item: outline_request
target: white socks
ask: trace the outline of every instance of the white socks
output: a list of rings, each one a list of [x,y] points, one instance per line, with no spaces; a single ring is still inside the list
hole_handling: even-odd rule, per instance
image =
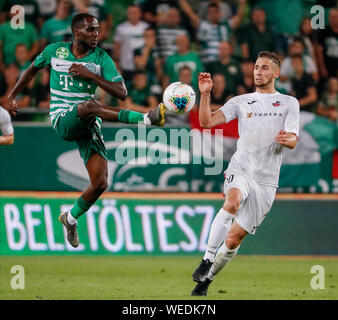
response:
[[[211,227],[206,251],[203,259],[209,259],[212,263],[215,259],[215,254],[217,250],[220,246],[225,240],[227,233],[229,232],[234,215],[229,213],[222,208],[221,208],[217,214],[214,219]]]
[[[76,223],[77,221],[77,219],[72,216],[70,212],[68,212],[67,219],[68,223],[72,225]]]
[[[147,114],[144,114],[144,123],[147,125],[151,125],[151,122],[149,118],[149,113],[145,113]]]
[[[218,274],[235,256],[240,246],[232,250],[230,250],[226,247],[225,242],[223,244],[218,251],[217,254],[216,258],[207,276],[208,280],[213,280],[216,274]]]

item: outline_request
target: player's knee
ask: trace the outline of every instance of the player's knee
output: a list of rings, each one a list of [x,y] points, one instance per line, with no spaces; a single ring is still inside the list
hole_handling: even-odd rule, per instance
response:
[[[78,116],[83,120],[87,122],[93,120],[99,113],[101,109],[101,105],[94,99],[90,99],[79,104],[78,107]]]
[[[240,205],[240,201],[236,199],[228,199],[225,204],[224,209],[228,212],[234,214],[238,211]]]

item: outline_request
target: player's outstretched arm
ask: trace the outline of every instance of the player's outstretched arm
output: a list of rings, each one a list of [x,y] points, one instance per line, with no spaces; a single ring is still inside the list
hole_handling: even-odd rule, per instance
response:
[[[80,64],[77,64],[73,63],[69,70],[69,71],[72,75],[73,76],[77,76],[81,77],[85,79],[90,79],[95,82],[98,86],[113,96],[116,97],[121,100],[125,100],[127,96],[127,90],[125,85],[123,81],[116,82],[112,82],[107,80],[100,76],[88,70],[87,68]]]
[[[210,73],[201,73],[198,78],[199,84],[199,90],[201,95],[200,99],[199,112],[199,117],[200,125],[204,128],[211,128],[215,126],[226,122],[226,118],[221,110],[218,110],[212,114],[210,106],[210,93],[213,85]]]
[[[294,149],[296,145],[297,141],[297,137],[295,133],[287,132],[283,130],[280,130],[276,138],[277,142],[282,145],[290,149]]]
[[[33,62],[23,73],[9,94],[7,98],[6,108],[12,116],[16,115],[18,111],[18,107],[15,99],[18,94],[26,87],[36,74],[39,70],[39,68],[35,67]]]

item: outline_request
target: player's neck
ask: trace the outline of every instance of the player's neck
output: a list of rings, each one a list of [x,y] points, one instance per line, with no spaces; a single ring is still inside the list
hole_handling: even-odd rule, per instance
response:
[[[256,87],[256,92],[259,93],[268,94],[272,94],[277,92],[274,86],[269,86],[265,87]]]
[[[74,56],[79,59],[85,57],[89,52],[91,50],[85,47],[79,43],[75,41],[74,41],[71,46],[71,50]]]

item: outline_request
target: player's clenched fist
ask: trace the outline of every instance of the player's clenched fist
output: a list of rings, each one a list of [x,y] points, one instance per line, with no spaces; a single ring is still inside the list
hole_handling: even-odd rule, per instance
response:
[[[210,73],[207,73],[203,72],[202,74],[201,72],[198,78],[199,85],[199,89],[201,94],[206,94],[210,93],[210,92],[212,88],[213,84]]]
[[[72,75],[73,76],[77,76],[81,77],[85,79],[91,78],[93,75],[94,74],[90,71],[84,66],[80,64],[73,63],[69,69],[69,71]]]

